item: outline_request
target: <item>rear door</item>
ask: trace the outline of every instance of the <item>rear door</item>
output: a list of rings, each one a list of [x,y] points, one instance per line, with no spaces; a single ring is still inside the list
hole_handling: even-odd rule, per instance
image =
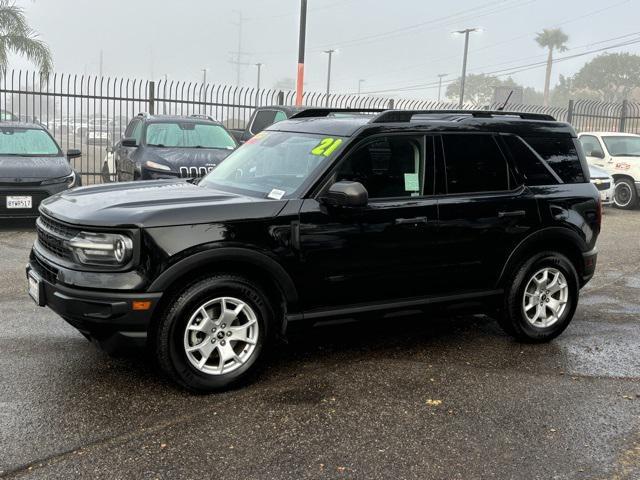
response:
[[[441,174],[439,209],[439,237],[441,288],[448,294],[461,292],[493,289],[510,253],[540,222],[539,214],[536,201],[531,191],[523,185],[507,157],[503,143],[497,135],[480,133],[454,133],[440,136],[441,159],[439,163]]]

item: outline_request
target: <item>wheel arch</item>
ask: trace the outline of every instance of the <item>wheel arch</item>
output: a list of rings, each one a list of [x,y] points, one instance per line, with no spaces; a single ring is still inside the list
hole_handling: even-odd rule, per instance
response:
[[[503,286],[508,279],[510,274],[515,271],[518,267],[532,255],[542,251],[554,251],[565,255],[571,262],[576,270],[580,279],[584,276],[584,262],[583,253],[588,251],[589,249],[585,241],[575,232],[569,229],[560,227],[551,227],[535,232],[520,242],[512,252],[508,258],[500,274],[498,285]]]
[[[292,279],[283,267],[273,259],[262,253],[250,249],[231,247],[223,247],[193,254],[179,261],[168,268],[149,286],[148,291],[153,292],[164,292],[163,301],[169,301],[172,296],[172,292],[211,272],[222,273],[231,273],[241,275],[255,282],[264,289],[266,295],[271,299],[278,299],[278,304],[273,306],[277,311],[278,316],[283,322],[282,329],[287,328],[284,319],[287,313],[297,309],[298,299],[297,289]]]

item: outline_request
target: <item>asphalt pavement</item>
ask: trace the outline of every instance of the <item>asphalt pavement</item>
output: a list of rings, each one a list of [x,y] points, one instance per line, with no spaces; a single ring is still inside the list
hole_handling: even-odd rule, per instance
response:
[[[278,346],[263,374],[249,386],[222,394],[203,396],[187,394],[166,380],[143,355],[110,359],[49,310],[36,307],[27,296],[24,269],[34,234],[32,226],[6,227],[0,235],[0,478],[48,478],[162,479],[195,478],[296,479],[334,478],[381,479],[640,479],[640,211],[628,212],[608,209],[605,216],[597,275],[583,292],[574,322],[560,338],[546,345],[521,345],[506,337],[492,320],[482,316],[436,319],[426,315],[320,328],[293,336],[287,344]]]

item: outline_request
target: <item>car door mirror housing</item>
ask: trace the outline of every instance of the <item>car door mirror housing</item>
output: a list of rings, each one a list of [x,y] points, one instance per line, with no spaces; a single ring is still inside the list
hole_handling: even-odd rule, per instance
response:
[[[138,144],[135,138],[124,138],[123,140],[122,138],[121,145],[124,147],[136,147],[139,145]]]
[[[358,208],[365,207],[368,202],[368,193],[365,187],[360,182],[345,181],[341,181],[333,184],[325,194],[321,198],[321,202],[328,206],[352,208]]]
[[[68,149],[66,155],[68,160],[71,160],[76,158],[80,158],[82,155],[81,151],[78,149]]]
[[[594,158],[603,159],[605,158],[604,152],[601,150],[593,150],[587,155]]]

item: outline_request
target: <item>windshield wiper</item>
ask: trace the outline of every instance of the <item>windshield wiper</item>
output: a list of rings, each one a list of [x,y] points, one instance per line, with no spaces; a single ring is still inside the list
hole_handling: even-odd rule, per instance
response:
[[[147,144],[148,146],[153,147],[158,147],[163,148],[166,146],[163,144]]]

